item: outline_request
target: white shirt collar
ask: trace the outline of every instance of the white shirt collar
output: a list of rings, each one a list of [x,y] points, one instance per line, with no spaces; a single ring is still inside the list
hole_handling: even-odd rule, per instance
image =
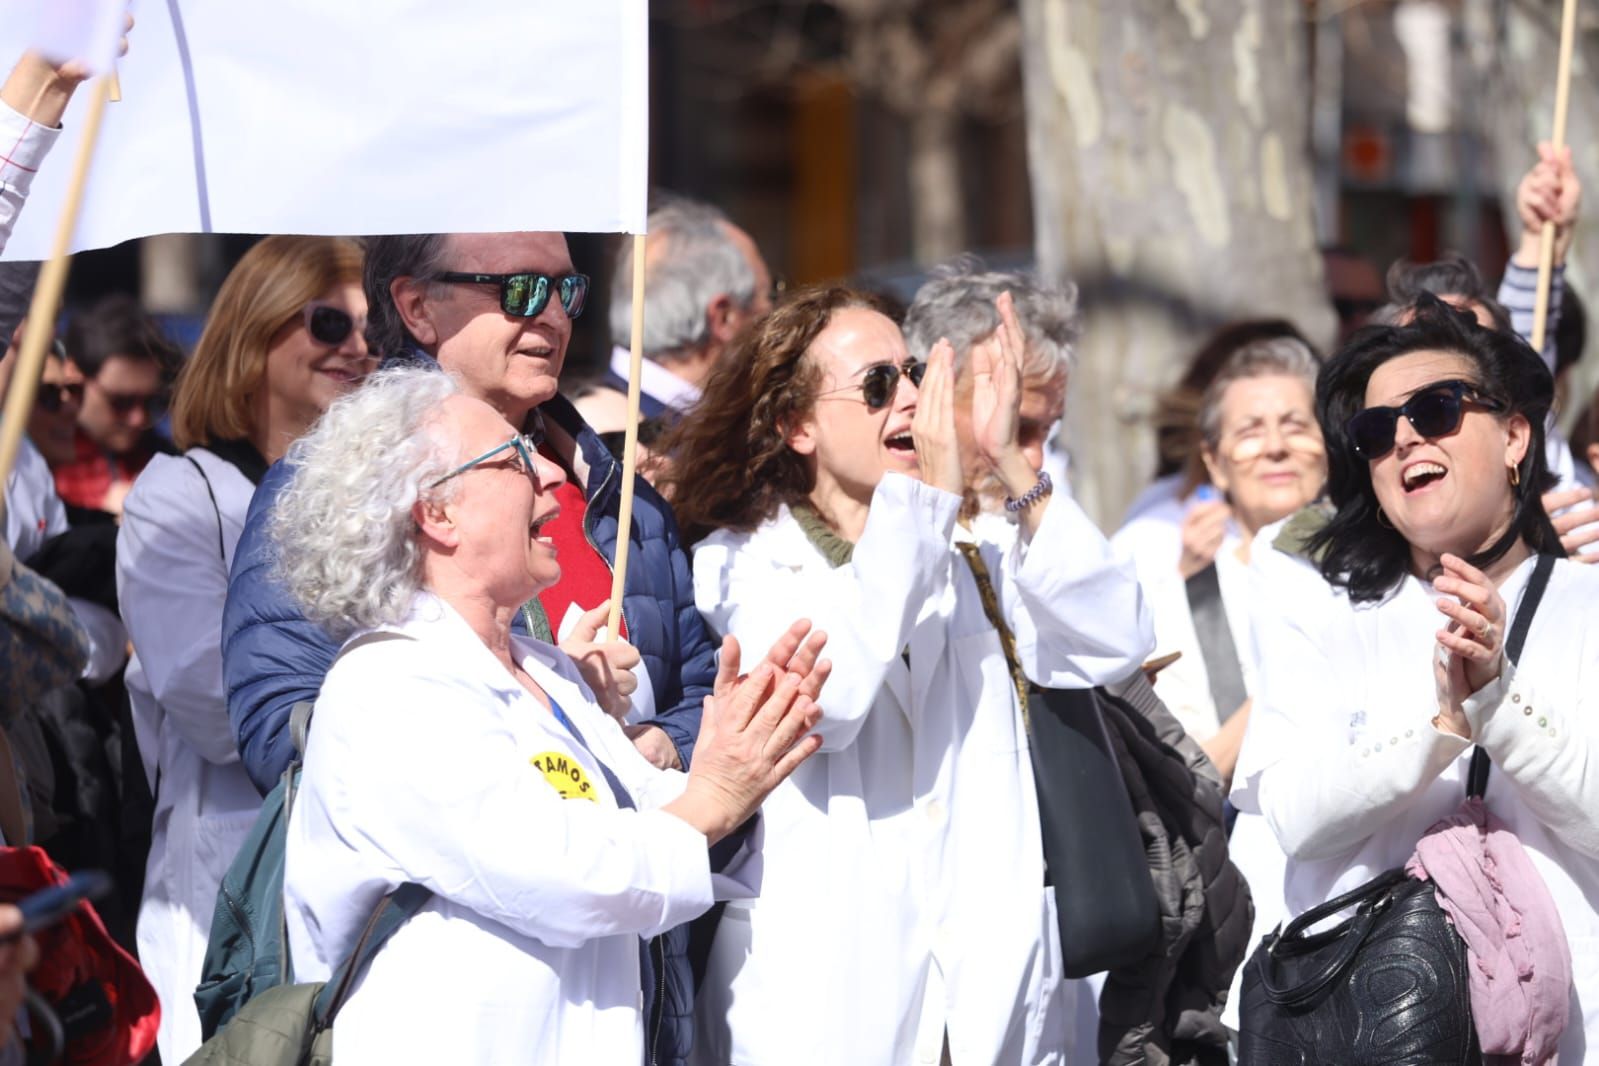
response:
[[[676,410],[683,411],[694,405],[701,397],[701,389],[651,360],[646,358],[641,361],[641,392]],[[610,365],[611,370],[625,380],[629,377],[631,358],[628,348],[613,347]]]

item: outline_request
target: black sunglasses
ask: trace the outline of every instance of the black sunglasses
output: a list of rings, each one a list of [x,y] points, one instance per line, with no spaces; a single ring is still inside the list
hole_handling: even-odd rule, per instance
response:
[[[317,342],[333,348],[343,344],[356,329],[356,320],[350,313],[339,307],[317,302],[306,304],[303,312],[304,324],[308,334]]]
[[[84,385],[80,383],[53,384],[40,382],[35,398],[35,404],[41,411],[52,413],[60,411],[63,406],[70,402],[81,405],[84,394]]]
[[[909,379],[914,386],[919,387],[926,372],[926,364],[912,360],[903,364],[879,363],[867,368],[858,383],[816,394],[820,398],[859,389],[868,408],[873,411],[881,410],[892,401],[901,375]]]
[[[500,306],[505,313],[515,317],[530,318],[538,316],[547,307],[553,287],[558,290],[561,305],[569,318],[575,319],[582,313],[590,283],[589,277],[579,273],[552,275],[533,272],[506,274],[489,274],[450,271],[433,275],[433,280],[447,283],[494,285],[499,286]]]
[[[1474,385],[1463,381],[1454,380],[1435,383],[1416,392],[1401,407],[1377,406],[1364,409],[1345,422],[1345,429],[1355,453],[1362,459],[1373,461],[1388,453],[1395,445],[1398,418],[1403,415],[1421,437],[1436,438],[1450,434],[1460,427],[1466,403],[1471,403],[1485,410],[1496,412],[1504,410],[1505,405],[1500,401],[1482,396]]]

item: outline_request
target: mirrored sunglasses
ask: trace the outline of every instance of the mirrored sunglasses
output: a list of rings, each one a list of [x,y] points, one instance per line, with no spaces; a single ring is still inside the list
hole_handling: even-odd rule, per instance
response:
[[[866,405],[872,411],[881,410],[892,401],[901,376],[908,378],[914,387],[920,387],[926,371],[926,364],[909,359],[905,364],[881,363],[872,365],[863,372],[860,382],[816,394],[818,399],[859,389]]]
[[[561,306],[569,318],[578,318],[583,311],[590,283],[589,277],[579,273],[554,275],[532,272],[505,274],[489,274],[450,271],[434,275],[433,280],[452,284],[495,285],[499,288],[500,306],[505,313],[514,317],[535,318],[547,307],[552,291],[558,293]]]
[[[1400,406],[1377,406],[1364,409],[1345,422],[1345,431],[1357,456],[1368,461],[1379,459],[1395,447],[1398,419],[1403,415],[1420,436],[1431,439],[1448,435],[1458,429],[1462,421],[1465,405],[1470,403],[1490,412],[1504,411],[1504,404],[1497,400],[1482,396],[1474,385],[1464,381],[1452,380],[1432,384],[1418,391]]]

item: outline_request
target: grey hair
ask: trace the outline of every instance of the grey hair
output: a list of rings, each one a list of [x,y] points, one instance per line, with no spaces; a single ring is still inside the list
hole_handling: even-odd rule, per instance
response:
[[[757,278],[754,268],[732,238],[732,224],[722,212],[710,205],[679,198],[654,209],[646,219],[649,236],[666,241],[665,252],[647,268],[643,347],[644,356],[658,361],[703,346],[710,332],[705,310],[718,296],[727,295],[742,309],[747,309],[755,298]],[[617,257],[608,320],[613,343],[624,347],[630,343],[632,298],[632,243],[627,242]]]
[[[337,636],[403,619],[421,585],[421,559],[411,507],[421,498],[444,499],[456,485],[426,488],[453,464],[459,447],[437,421],[443,401],[462,390],[453,376],[434,369],[404,367],[381,371],[335,403],[287,453],[294,474],[274,504],[269,530],[279,575],[308,618]]]
[[[368,304],[366,338],[369,350],[380,359],[394,355],[416,344],[406,327],[394,303],[391,289],[393,281],[400,277],[429,278],[444,269],[448,234],[411,234],[371,236],[363,239],[364,259],[363,286]]]
[[[1080,334],[1076,286],[1069,283],[1058,287],[1046,284],[1030,273],[986,271],[975,257],[964,256],[950,264],[935,268],[929,280],[920,287],[905,317],[904,331],[910,356],[924,361],[936,341],[947,337],[954,348],[956,374],[963,372],[973,344],[991,335],[1000,324],[994,300],[1003,292],[1010,291],[1026,341],[1022,372],[1025,379],[1050,379],[1067,376],[1074,359],[1074,345]]]
[[[1233,353],[1223,365],[1204,393],[1199,414],[1199,427],[1202,439],[1207,446],[1214,449],[1220,441],[1222,401],[1228,388],[1238,381],[1259,377],[1284,376],[1297,378],[1306,383],[1313,395],[1320,362],[1307,345],[1294,337],[1277,337],[1250,342]]]

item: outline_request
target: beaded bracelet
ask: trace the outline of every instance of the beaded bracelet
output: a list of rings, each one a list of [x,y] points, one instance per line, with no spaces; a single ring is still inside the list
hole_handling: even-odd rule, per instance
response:
[[[1053,488],[1052,479],[1047,471],[1041,471],[1034,486],[1018,498],[1006,497],[1004,501],[1005,510],[1010,513],[1017,513],[1027,508],[1052,493]]]

